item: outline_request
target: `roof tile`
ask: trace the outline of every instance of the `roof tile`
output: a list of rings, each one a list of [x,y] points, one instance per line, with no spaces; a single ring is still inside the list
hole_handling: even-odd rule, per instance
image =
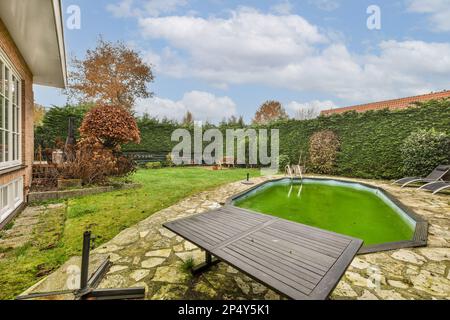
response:
[[[352,106],[322,111],[321,114],[326,115],[338,114],[350,111],[365,112],[371,110],[392,109],[403,109],[408,107],[412,105],[417,102],[423,102],[433,100],[437,100],[446,99],[450,98],[450,90],[440,92],[427,94],[416,96],[384,101],[371,103]]]

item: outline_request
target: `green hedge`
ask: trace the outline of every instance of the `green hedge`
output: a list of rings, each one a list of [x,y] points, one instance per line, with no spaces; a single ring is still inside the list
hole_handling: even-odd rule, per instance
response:
[[[279,126],[281,139],[280,153],[289,155],[292,162],[297,162],[300,152],[307,154],[309,139],[312,133],[325,129],[329,129],[337,133],[341,142],[341,150],[336,161],[337,165],[335,174],[352,177],[393,179],[403,176],[403,165],[401,151],[404,140],[413,132],[419,129],[434,129],[448,133],[450,129],[450,100],[439,102],[435,101],[429,102],[420,106],[398,111],[381,110],[362,113],[350,112],[343,114],[324,117],[308,121],[291,121],[287,123],[273,126]]]
[[[450,100],[444,101],[431,101],[420,106],[398,111],[381,110],[362,113],[350,112],[310,120],[300,121],[292,120],[274,123],[268,126],[258,128],[276,128],[280,130],[280,155],[287,155],[292,163],[297,163],[300,155],[305,159],[308,155],[309,139],[313,133],[326,129],[336,132],[341,142],[341,150],[336,161],[336,175],[367,178],[382,178],[391,179],[404,176],[401,150],[404,140],[412,133],[420,129],[434,129],[450,134]],[[147,117],[138,118],[138,124],[141,131],[141,145],[123,145],[123,151],[144,151],[157,154],[170,152],[177,142],[171,142],[171,135],[174,130],[180,127],[177,123],[170,121],[160,121]],[[88,107],[55,107],[45,115],[43,126],[36,128],[36,144],[43,142],[45,147],[53,147],[56,136],[65,139],[67,131],[67,120],[69,116],[74,116],[78,125]],[[228,127],[223,125],[218,128],[224,132]],[[192,132],[192,126],[186,128]],[[208,124],[205,129],[212,126]]]
[[[431,101],[416,107],[394,111],[384,110],[361,113],[351,112],[302,121],[291,120],[270,124],[267,128],[276,128],[280,130],[280,154],[289,156],[291,163],[297,163],[301,152],[304,159],[308,154],[310,136],[315,132],[326,129],[336,132],[341,142],[341,149],[336,162],[336,170],[334,174],[352,177],[393,179],[403,176],[403,166],[401,154],[401,148],[404,141],[411,133],[419,129],[434,129],[445,132],[450,133],[450,100],[444,101]],[[153,153],[169,152],[176,143],[170,141],[172,132],[179,126],[175,123],[167,121],[161,122],[147,118],[137,121],[141,130],[142,141],[141,145],[130,145],[123,148],[128,151],[147,151]],[[221,125],[221,131],[227,128]]]
[[[141,118],[138,118],[137,121],[141,134],[141,142],[139,145],[133,144],[124,145],[122,149],[125,151],[146,151],[157,154],[162,153],[166,153],[170,152],[175,144],[171,140],[171,135],[174,130],[179,127],[175,122],[169,121],[163,121],[161,122],[156,119],[145,116]]]
[[[122,150],[132,152],[143,151],[156,154],[165,153],[169,153],[178,142],[171,142],[171,134],[177,129],[181,128],[189,130],[193,137],[193,132],[194,128],[193,125],[181,125],[174,121],[168,120],[166,119],[161,121],[157,119],[145,115],[142,117],[136,119],[141,133],[141,144],[130,144],[122,146]],[[214,128],[216,127],[210,124],[205,124],[202,130],[206,130],[210,128]],[[220,128],[224,129],[227,128],[223,126]]]
[[[74,131],[77,139],[79,138],[79,134],[78,130],[85,114],[90,107],[91,106],[72,106],[68,105],[63,107],[57,107],[55,106],[48,110],[45,114],[41,125],[35,128],[35,149],[40,145],[44,148],[54,148],[56,139],[60,139],[64,142],[66,141],[68,130],[68,123],[70,117],[74,118],[74,126],[78,129]]]

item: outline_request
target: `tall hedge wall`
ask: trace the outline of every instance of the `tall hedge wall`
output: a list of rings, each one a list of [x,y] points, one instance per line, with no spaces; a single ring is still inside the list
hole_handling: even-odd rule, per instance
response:
[[[182,126],[174,121],[166,120],[161,121],[145,116],[137,119],[138,126],[141,133],[141,142],[139,145],[135,144],[130,144],[122,146],[122,151],[143,151],[156,154],[163,153],[169,153],[178,142],[171,142],[171,136],[174,130],[181,128],[188,129],[192,134],[193,130],[193,126]],[[215,126],[208,124],[203,127],[204,131]]]
[[[450,101],[441,102],[430,102],[419,107],[414,107],[399,111],[393,111],[385,110],[362,113],[351,112],[339,115],[324,117],[309,121],[290,121],[280,126],[280,134],[281,138],[280,153],[288,155],[293,162],[297,162],[301,150],[304,154],[308,153],[309,138],[312,133],[325,129],[330,129],[337,133],[341,142],[341,148],[337,160],[337,165],[335,174],[340,175],[367,178],[397,178],[403,175],[403,166],[400,149],[405,139],[413,132],[420,128],[434,128],[441,131],[450,132]]]
[[[420,106],[398,111],[381,110],[362,113],[351,112],[309,120],[302,121],[290,120],[271,124],[268,128],[278,128],[280,132],[280,154],[288,155],[292,163],[297,163],[301,152],[305,158],[308,154],[309,138],[314,132],[326,129],[330,129],[337,133],[341,141],[341,150],[337,159],[336,175],[366,178],[383,178],[388,179],[397,178],[403,176],[400,148],[405,138],[411,133],[420,128],[428,129],[433,128],[437,130],[450,133],[450,100],[444,101],[431,101]],[[124,150],[133,151],[146,151],[154,153],[167,152],[176,144],[170,141],[171,134],[178,126],[172,122],[160,123],[149,121],[139,121],[142,138],[142,144],[135,146],[126,146]]]

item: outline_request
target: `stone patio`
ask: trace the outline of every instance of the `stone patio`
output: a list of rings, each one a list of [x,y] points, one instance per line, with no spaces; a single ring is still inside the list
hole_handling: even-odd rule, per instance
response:
[[[26,207],[20,214],[11,224],[12,225],[10,229],[1,231],[0,244],[0,250],[13,249],[21,247],[32,240],[34,235],[34,232],[39,225],[43,223],[42,218],[49,210],[62,208],[63,204],[52,204],[46,206]],[[3,257],[0,253],[0,259]]]
[[[279,295],[222,262],[200,276],[194,277],[182,269],[185,262],[191,259],[196,263],[202,262],[204,255],[197,247],[163,228],[162,223],[217,208],[229,197],[250,187],[237,182],[186,199],[177,204],[156,213],[132,227],[123,231],[113,239],[93,251],[91,269],[95,268],[105,256],[110,255],[113,266],[99,286],[103,288],[129,287],[142,286],[146,288],[146,299],[283,299]],[[401,189],[386,182],[350,179],[345,179],[368,183],[385,189],[429,222],[428,246],[424,248],[403,249],[357,256],[331,296],[332,299],[450,299],[450,199],[449,195],[433,196],[428,193],[411,189]],[[27,293],[67,289],[77,286],[80,258],[74,257],[58,270],[28,290]],[[254,182],[262,182],[266,178],[257,178]]]

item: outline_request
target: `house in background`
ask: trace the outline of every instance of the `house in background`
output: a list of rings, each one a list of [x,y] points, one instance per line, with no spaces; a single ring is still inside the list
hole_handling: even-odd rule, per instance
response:
[[[33,111],[34,100],[33,93],[33,84],[64,88],[66,83],[66,62],[61,4],[61,0],[0,0],[0,229],[4,226],[23,208],[31,182],[34,152]]]
[[[334,114],[338,114],[350,111],[365,112],[371,110],[377,110],[388,109],[392,110],[399,109],[403,109],[407,108],[417,102],[426,102],[431,100],[435,100],[450,99],[450,90],[445,91],[404,98],[397,99],[384,101],[353,106],[333,109],[329,110],[322,111],[321,114],[326,116]]]

